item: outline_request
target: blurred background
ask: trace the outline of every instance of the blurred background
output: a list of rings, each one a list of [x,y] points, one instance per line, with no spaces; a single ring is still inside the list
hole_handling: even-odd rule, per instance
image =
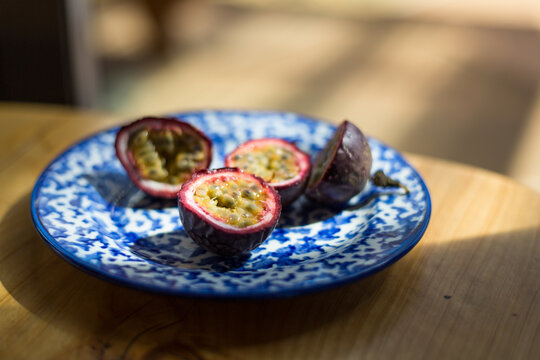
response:
[[[400,150],[467,163],[508,175],[540,191],[540,0],[332,0],[153,0],[85,0],[23,1],[3,0],[0,6],[0,101],[40,102],[63,104],[116,114],[129,120],[141,116],[204,108],[269,109],[299,112],[334,122],[350,119],[361,125],[362,130]]]

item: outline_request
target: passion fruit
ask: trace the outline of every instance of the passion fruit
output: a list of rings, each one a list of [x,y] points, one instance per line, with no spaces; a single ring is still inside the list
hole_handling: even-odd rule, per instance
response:
[[[178,203],[180,218],[185,230],[195,242],[205,249],[224,256],[230,256],[246,253],[256,248],[271,234],[279,219],[281,212],[280,196],[275,190],[260,178],[244,172],[237,168],[222,168],[214,170],[202,170],[194,174],[191,179],[184,184],[178,194]]]
[[[255,175],[263,179],[279,193],[282,202],[282,206],[286,206],[298,198],[303,192],[307,183],[311,166],[310,157],[291,143],[283,139],[269,138],[246,141],[225,157],[225,166],[230,167],[238,167],[244,171]]]
[[[145,117],[121,128],[117,134],[115,144],[117,156],[131,179],[138,187],[149,195],[165,198],[175,198],[183,183],[188,180],[195,171],[208,168],[212,158],[212,144],[205,134],[191,125],[178,119],[174,118]]]
[[[364,188],[370,177],[372,162],[371,150],[366,137],[356,126],[348,121],[344,121],[338,127],[332,137],[320,153],[316,156],[305,194],[312,200],[330,205],[344,203],[360,192]]]

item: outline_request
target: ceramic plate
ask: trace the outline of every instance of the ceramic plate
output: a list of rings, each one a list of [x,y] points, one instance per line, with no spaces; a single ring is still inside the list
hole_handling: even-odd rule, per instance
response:
[[[420,239],[428,224],[431,208],[429,193],[422,179],[397,151],[373,139],[369,139],[373,157],[373,171],[381,169],[407,186],[411,192],[406,196],[399,190],[383,190],[369,185],[343,208],[335,209],[317,205],[302,197],[282,213],[278,226],[268,239],[249,255],[223,258],[201,249],[189,238],[180,223],[175,201],[158,200],[145,195],[133,185],[115,155],[114,142],[118,128],[101,132],[79,142],[57,157],[39,177],[32,194],[32,217],[38,232],[55,251],[72,264],[98,277],[135,288],[175,295],[218,297],[262,297],[291,296],[311,291],[320,290],[367,276],[388,266],[406,254]],[[222,167],[224,156],[242,142],[255,138],[278,137],[294,142],[301,149],[313,156],[323,148],[336,126],[293,113],[250,111],[202,111],[176,114],[204,131],[214,143],[214,157],[211,167]]]

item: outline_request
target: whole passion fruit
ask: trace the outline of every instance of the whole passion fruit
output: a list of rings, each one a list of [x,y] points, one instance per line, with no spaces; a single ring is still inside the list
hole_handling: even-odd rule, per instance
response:
[[[225,166],[230,167],[237,167],[247,172],[255,175],[263,179],[276,190],[281,195],[282,206],[286,206],[298,198],[304,191],[310,173],[311,163],[309,155],[300,150],[293,144],[282,139],[270,138],[251,140],[242,144],[238,147],[225,158]]]
[[[279,219],[281,212],[280,195],[270,186],[261,179],[253,175],[243,172],[236,168],[223,168],[215,170],[203,170],[195,173],[191,179],[183,185],[178,195],[178,202],[180,217],[185,230],[195,242],[204,248],[220,255],[229,256],[246,253],[256,248],[271,234]]]
[[[145,117],[121,128],[117,134],[115,145],[117,156],[133,182],[143,191],[153,196],[165,198],[175,198],[183,183],[188,180],[195,171],[208,168],[212,158],[212,143],[202,132],[191,125],[176,118]]]
[[[339,126],[332,137],[321,152],[316,157],[307,187],[306,194],[309,198],[319,202],[332,205],[346,202],[361,191],[369,180],[372,163],[372,155],[367,139],[356,126],[348,121],[344,121]]]

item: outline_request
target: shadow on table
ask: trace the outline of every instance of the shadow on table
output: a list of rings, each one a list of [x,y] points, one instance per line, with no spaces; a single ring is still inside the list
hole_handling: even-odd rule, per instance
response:
[[[61,259],[42,242],[33,228],[29,210],[30,196],[27,195],[11,207],[0,223],[0,252],[3,256],[0,266],[0,280],[8,293],[29,312],[50,324],[41,334],[42,341],[58,341],[58,337],[72,336],[86,339],[76,353],[102,354],[109,359],[143,353],[142,359],[169,355],[183,356],[189,358],[230,358],[230,347],[246,346],[247,351],[253,346],[270,349],[290,343],[277,341],[304,334],[312,333],[337,321],[349,335],[335,340],[341,348],[367,347],[385,331],[404,339],[418,336],[410,333],[410,324],[405,324],[397,314],[414,315],[424,332],[431,333],[439,328],[441,315],[450,321],[463,315],[470,304],[483,304],[489,297],[494,306],[483,308],[476,305],[469,321],[457,324],[460,330],[442,335],[451,337],[482,330],[489,324],[494,326],[508,316],[521,327],[532,320],[505,302],[509,298],[498,296],[500,289],[513,288],[518,282],[521,289],[531,289],[520,302],[525,303],[533,301],[538,279],[530,269],[534,257],[529,250],[538,237],[538,229],[527,228],[523,230],[444,242],[420,244],[408,255],[390,267],[369,277],[334,289],[292,298],[256,300],[215,300],[192,298],[177,298],[148,293],[113,285],[79,271]],[[30,321],[18,310],[10,313],[8,308],[0,317],[13,316],[20,332],[29,331]],[[470,280],[455,282],[465,267],[478,270]],[[517,264],[503,251],[508,245],[522,250],[509,252],[510,257],[520,256],[523,260]],[[487,257],[475,255],[488,247],[500,256]],[[500,265],[507,262],[517,267],[510,269]],[[425,285],[437,279],[437,286]]]

